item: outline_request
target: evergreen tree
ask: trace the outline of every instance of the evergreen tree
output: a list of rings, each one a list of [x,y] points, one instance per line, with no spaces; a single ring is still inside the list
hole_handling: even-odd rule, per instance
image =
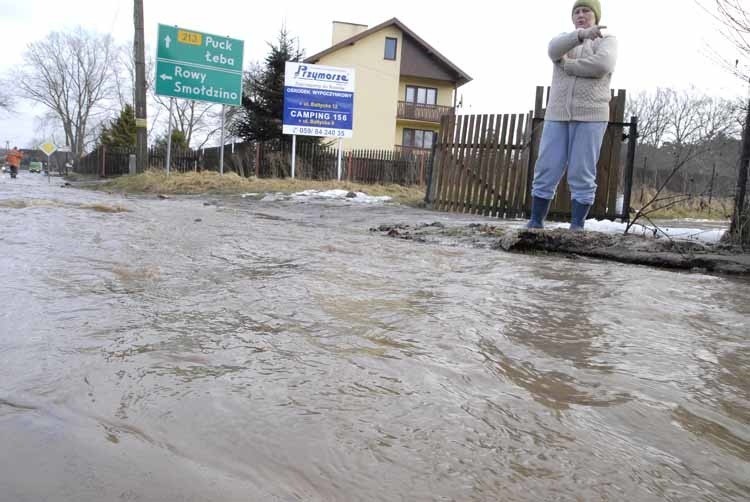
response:
[[[283,139],[282,129],[283,113],[283,96],[285,65],[287,61],[300,62],[304,56],[304,51],[297,48],[295,40],[290,37],[285,28],[281,28],[276,44],[269,43],[270,51],[266,57],[262,66],[257,66],[245,74],[242,105],[233,119],[230,127],[233,134],[246,140],[257,141],[265,141],[277,139]]]
[[[177,129],[173,129],[172,132],[171,147],[173,151],[180,149],[187,149],[188,145],[185,134],[181,131]],[[167,147],[167,135],[165,131],[165,134],[157,139],[154,144],[154,146],[157,150],[166,151]]]
[[[130,104],[126,104],[120,113],[119,117],[112,121],[108,127],[105,126],[100,136],[100,144],[110,147],[134,147],[136,144],[136,126],[134,109]]]

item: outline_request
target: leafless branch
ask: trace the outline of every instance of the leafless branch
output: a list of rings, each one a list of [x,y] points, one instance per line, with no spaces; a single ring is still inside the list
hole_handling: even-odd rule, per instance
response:
[[[107,104],[115,95],[116,65],[112,64],[113,43],[110,36],[95,34],[78,28],[69,32],[52,32],[45,39],[29,44],[23,63],[17,73],[17,84],[22,97],[41,104],[51,111],[60,122],[67,144],[71,145],[74,154],[79,158],[93,138],[91,131],[95,129],[98,122],[106,118]]]
[[[638,220],[659,210],[666,209],[690,199],[692,195],[680,194],[666,204],[662,194],[674,177],[690,163],[708,154],[716,145],[716,139],[736,132],[736,124],[733,118],[735,114],[734,104],[727,100],[714,98],[698,92],[693,88],[686,90],[658,89],[653,94],[641,93],[628,104],[633,114],[639,114],[639,123],[645,124],[641,136],[643,143],[669,153],[672,161],[668,176],[657,186],[656,194],[636,212],[626,228],[626,234]]]

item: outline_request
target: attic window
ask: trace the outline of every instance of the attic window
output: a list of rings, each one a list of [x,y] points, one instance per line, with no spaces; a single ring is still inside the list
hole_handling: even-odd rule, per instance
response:
[[[398,41],[397,38],[385,37],[385,44],[384,59],[389,60],[396,60],[397,44]]]

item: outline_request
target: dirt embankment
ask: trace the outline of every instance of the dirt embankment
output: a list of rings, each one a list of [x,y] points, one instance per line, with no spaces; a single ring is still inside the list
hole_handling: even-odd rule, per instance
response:
[[[463,226],[449,227],[439,223],[412,225],[382,225],[371,230],[395,238],[452,245],[465,245],[522,253],[554,253],[603,259],[626,263],[674,269],[699,271],[735,275],[750,275],[750,253],[724,245],[711,245],[695,242],[648,238],[634,235],[617,235],[594,232],[573,232],[561,229],[543,230],[509,229],[490,225],[474,224]]]

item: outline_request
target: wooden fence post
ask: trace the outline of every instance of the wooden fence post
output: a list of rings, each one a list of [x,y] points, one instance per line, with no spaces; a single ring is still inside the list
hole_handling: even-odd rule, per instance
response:
[[[259,143],[257,140],[254,145],[255,147],[255,174],[256,178],[259,178],[260,168],[260,148]]]
[[[106,145],[102,145],[101,148],[100,169],[100,177],[106,177]]]

